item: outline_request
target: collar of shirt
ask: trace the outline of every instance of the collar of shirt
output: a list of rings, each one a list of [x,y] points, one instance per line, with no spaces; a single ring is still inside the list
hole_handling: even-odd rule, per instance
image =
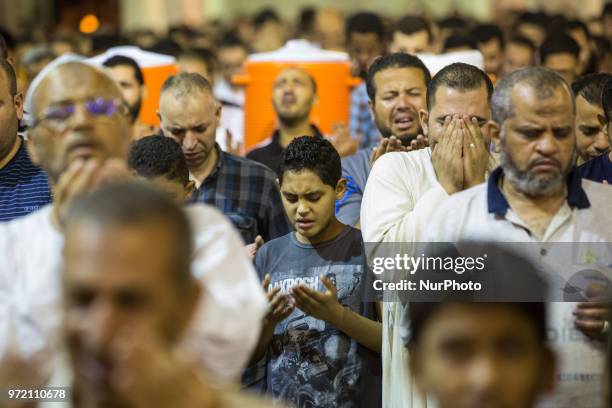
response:
[[[504,217],[510,207],[508,202],[502,192],[499,186],[500,177],[504,174],[501,166],[495,169],[490,175],[487,184],[487,194],[488,212],[496,214]],[[587,196],[582,187],[582,179],[580,174],[574,167],[568,176],[567,181],[567,203],[571,208],[575,207],[581,209],[590,207],[590,203]]]
[[[281,150],[282,148],[280,144],[280,129],[277,128],[272,135],[270,145],[278,146]],[[323,135],[320,130],[316,125],[312,124],[311,123],[311,128],[313,132],[313,136],[323,137]]]
[[[194,181],[198,190],[203,184],[209,181],[217,178],[220,172],[222,166],[225,159],[225,154],[218,144],[219,143],[215,143],[214,147],[217,151],[218,155],[218,159],[215,167],[211,173],[200,183],[190,172],[189,176],[190,180]]]

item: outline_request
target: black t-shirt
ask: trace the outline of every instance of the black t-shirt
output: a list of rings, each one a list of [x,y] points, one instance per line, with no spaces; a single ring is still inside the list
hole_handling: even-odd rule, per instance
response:
[[[247,154],[247,158],[258,162],[266,166],[272,170],[278,175],[280,170],[281,158],[282,153],[284,150],[280,143],[280,131],[277,129],[273,134],[271,138],[271,142],[264,146],[253,150]],[[317,127],[311,124],[314,136],[323,137],[323,136]]]

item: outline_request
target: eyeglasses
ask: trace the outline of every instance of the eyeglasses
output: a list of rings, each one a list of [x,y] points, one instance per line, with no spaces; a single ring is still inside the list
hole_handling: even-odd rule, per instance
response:
[[[110,117],[117,113],[124,115],[128,115],[128,109],[123,100],[100,97],[88,99],[84,101],[76,102],[64,103],[47,107],[40,116],[35,119],[31,127],[33,128],[44,122],[55,125],[63,125],[70,117],[74,115],[77,109],[77,105],[82,104],[88,113],[95,117]]]

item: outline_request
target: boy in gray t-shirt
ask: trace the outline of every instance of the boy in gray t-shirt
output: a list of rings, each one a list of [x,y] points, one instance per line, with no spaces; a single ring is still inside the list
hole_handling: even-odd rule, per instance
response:
[[[334,201],[344,193],[345,181],[341,179],[340,157],[331,144],[323,138],[301,137],[294,140],[283,153],[280,173],[281,193],[286,212],[295,227],[294,232],[266,243],[257,253],[256,265],[270,302],[270,310],[264,322],[261,338],[253,359],[255,361],[265,356],[265,370],[259,370],[264,380],[263,389],[274,398],[299,407],[379,407],[381,397],[380,369],[381,325],[375,320],[376,313],[374,303],[364,303],[362,297],[366,268],[362,239],[359,231],[341,223],[334,216]]]

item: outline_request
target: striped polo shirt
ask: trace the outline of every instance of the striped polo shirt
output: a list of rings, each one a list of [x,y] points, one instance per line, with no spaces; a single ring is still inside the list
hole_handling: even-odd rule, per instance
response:
[[[28,214],[51,202],[51,193],[47,175],[42,169],[34,165],[30,158],[24,141],[22,139],[20,148],[15,156],[4,168],[0,169],[0,222],[5,222]]]

